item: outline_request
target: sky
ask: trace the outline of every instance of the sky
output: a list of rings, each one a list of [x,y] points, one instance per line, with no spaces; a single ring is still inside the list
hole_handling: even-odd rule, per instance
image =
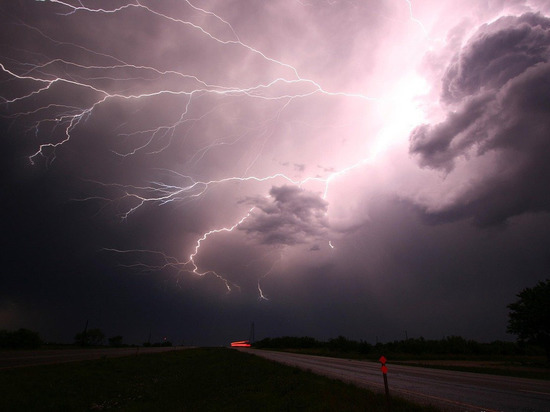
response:
[[[253,321],[256,339],[289,335],[325,340],[339,336],[375,343],[414,337],[437,339],[455,335],[484,342],[516,339],[506,332],[508,309],[519,291],[550,277],[550,191],[550,4],[545,1],[274,0],[267,2],[239,0],[190,0],[42,1],[20,0],[0,4],[0,90],[1,246],[0,329],[28,328],[39,332],[45,341],[68,342],[86,326],[101,329],[107,337],[122,335],[126,344],[167,339],[177,344],[222,345],[247,338]]]

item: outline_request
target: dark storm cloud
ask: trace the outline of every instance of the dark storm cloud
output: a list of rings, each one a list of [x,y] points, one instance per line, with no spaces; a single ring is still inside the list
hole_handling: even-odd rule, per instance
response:
[[[460,173],[456,168],[457,162],[479,160],[484,164],[483,175],[471,180],[470,186],[451,204],[433,213],[432,218],[449,220],[471,217],[480,225],[500,223],[513,216],[529,212],[550,211],[550,197],[547,193],[546,183],[550,177],[550,168],[547,161],[550,150],[550,20],[538,14],[525,14],[519,17],[505,17],[489,25],[483,26],[454,58],[442,79],[443,89],[441,99],[447,104],[448,114],[444,121],[435,125],[423,124],[412,132],[410,140],[410,152],[419,157],[420,165],[452,173]]]
[[[461,154],[477,141],[478,134],[475,128],[481,128],[485,126],[484,117],[487,105],[492,98],[489,94],[481,96],[476,96],[465,101],[459,111],[450,113],[445,121],[434,126],[425,124],[416,128],[411,135],[411,152],[421,155],[420,161],[422,165],[451,171],[453,167],[455,158]]]
[[[253,204],[255,208],[250,217],[238,228],[265,244],[274,244],[291,245],[304,243],[316,239],[326,234],[328,226],[325,215],[329,204],[317,194],[294,186],[271,187],[270,198],[262,198],[250,199],[246,202]]]
[[[550,42],[550,20],[538,14],[529,13],[518,17],[504,17],[489,25],[483,26],[464,49],[456,55],[443,79],[443,89],[442,96],[445,102],[459,102],[464,98],[477,94],[482,90],[497,90],[510,80],[520,75],[527,69],[537,64],[548,60],[548,46]]]

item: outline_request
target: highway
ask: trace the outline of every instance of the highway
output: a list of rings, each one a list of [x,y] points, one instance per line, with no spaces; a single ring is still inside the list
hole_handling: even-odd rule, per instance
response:
[[[407,366],[393,365],[388,361],[388,380],[390,395],[396,395],[423,404],[430,404],[446,411],[527,412],[550,412],[550,381],[498,376],[492,375],[431,369]],[[275,361],[309,370],[316,373],[348,382],[377,391],[384,391],[383,378],[379,363],[262,350],[242,349],[240,350]]]
[[[134,347],[132,348],[100,348],[86,349],[32,350],[16,351],[18,350],[8,351],[0,351],[0,370],[20,367],[62,363],[75,361],[90,360],[111,357],[118,357],[150,353],[155,353],[181,349],[180,347]]]

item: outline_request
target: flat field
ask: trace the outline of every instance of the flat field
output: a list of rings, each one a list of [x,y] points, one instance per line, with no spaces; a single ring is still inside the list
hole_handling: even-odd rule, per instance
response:
[[[0,371],[0,411],[91,411],[112,410],[135,411],[386,411],[386,401],[385,396],[294,368],[271,362],[252,355],[225,348],[198,348],[155,354],[143,354],[121,358],[110,358],[61,364],[4,369]],[[392,411],[435,411],[397,398],[392,398]]]

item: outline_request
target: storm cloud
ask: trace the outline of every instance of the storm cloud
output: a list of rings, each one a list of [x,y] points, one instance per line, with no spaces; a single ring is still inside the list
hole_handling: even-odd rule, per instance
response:
[[[518,17],[502,17],[493,23],[482,26],[455,56],[442,79],[441,101],[447,109],[446,119],[442,123],[421,125],[411,133],[410,152],[418,158],[421,166],[441,170],[447,173],[464,173],[471,182],[452,203],[432,213],[433,218],[445,220],[472,217],[478,224],[487,225],[502,223],[511,217],[525,213],[550,211],[550,198],[545,184],[550,177],[550,168],[547,160],[550,154],[550,19],[537,14],[528,13]],[[482,168],[471,174],[467,170],[470,163]],[[457,162],[463,163],[460,167],[465,170],[455,171]]]
[[[328,224],[326,216],[328,204],[319,194],[310,192],[295,186],[272,187],[269,193],[271,198],[248,199],[247,203],[254,205],[254,209],[251,213],[251,217],[239,226],[239,230],[243,230],[250,236],[259,240],[263,244],[278,245],[292,245],[311,242],[328,235]]]

